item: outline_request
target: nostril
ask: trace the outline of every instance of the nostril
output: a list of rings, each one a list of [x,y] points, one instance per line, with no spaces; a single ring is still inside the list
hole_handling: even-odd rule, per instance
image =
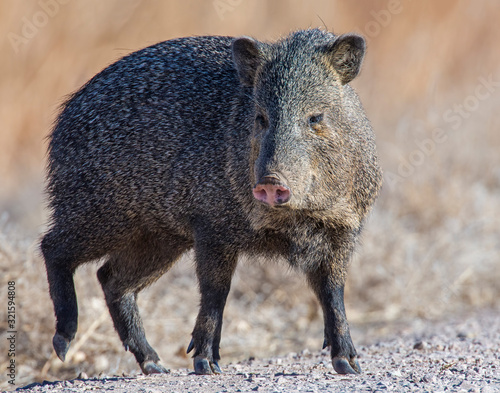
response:
[[[282,204],[288,202],[288,201],[290,198],[290,191],[284,187],[279,186],[276,190],[275,196],[275,200],[277,204]]]
[[[259,185],[253,189],[253,194],[256,199],[262,202],[267,202],[267,193],[265,188]]]

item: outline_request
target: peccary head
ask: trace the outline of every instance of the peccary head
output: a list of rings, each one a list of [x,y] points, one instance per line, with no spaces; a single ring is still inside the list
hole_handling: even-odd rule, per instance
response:
[[[363,207],[369,204],[379,182],[372,130],[356,95],[348,83],[358,75],[365,52],[365,41],[361,36],[350,34],[338,36],[317,29],[297,32],[274,44],[266,44],[247,37],[238,38],[233,43],[233,59],[242,85],[253,90],[254,120],[250,161],[250,175],[254,197],[261,211],[270,214],[287,211],[314,211],[329,212],[341,221],[351,220],[355,227],[364,215]]]

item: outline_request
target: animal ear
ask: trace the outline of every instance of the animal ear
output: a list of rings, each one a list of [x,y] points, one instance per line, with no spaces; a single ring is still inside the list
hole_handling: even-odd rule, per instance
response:
[[[326,53],[328,61],[338,74],[342,85],[346,84],[353,80],[359,73],[366,49],[366,44],[364,38],[356,34],[345,34],[340,36],[331,44],[326,47]]]
[[[262,53],[258,46],[258,42],[252,38],[244,36],[235,39],[232,44],[232,57],[240,79],[241,83],[246,86],[253,86],[254,84],[256,72],[263,59]]]

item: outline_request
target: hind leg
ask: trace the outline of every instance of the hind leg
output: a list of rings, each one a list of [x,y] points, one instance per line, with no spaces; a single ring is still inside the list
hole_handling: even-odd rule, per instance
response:
[[[133,353],[143,372],[147,374],[168,372],[159,362],[159,358],[156,352],[147,341],[136,301],[138,292],[155,281],[164,274],[190,245],[185,239],[172,238],[167,241],[162,240],[161,245],[158,241],[143,238],[127,249],[121,252],[113,254],[108,261],[98,270],[98,277],[103,289],[108,307],[115,327],[126,350]]]
[[[56,332],[53,338],[53,345],[57,355],[63,362],[71,342],[75,336],[78,324],[78,317],[77,302],[73,278],[74,271],[81,263],[99,257],[97,256],[87,255],[79,245],[83,243],[74,238],[71,234],[60,232],[55,228],[45,235],[41,243],[41,248],[45,262],[50,295],[54,305],[54,309],[56,317]]]

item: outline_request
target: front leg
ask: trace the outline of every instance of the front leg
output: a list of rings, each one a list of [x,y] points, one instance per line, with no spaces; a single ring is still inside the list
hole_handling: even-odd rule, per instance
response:
[[[195,247],[197,273],[201,295],[200,309],[192,335],[192,339],[188,349],[188,353],[194,349],[194,369],[197,374],[220,374],[221,370],[218,364],[220,359],[219,348],[221,336],[223,313],[232,278],[237,262],[237,255],[223,246],[210,245],[198,243]]]
[[[357,354],[350,335],[349,326],[346,318],[344,304],[344,276],[345,272],[335,272],[334,266],[325,263],[319,266],[318,268],[308,272],[307,275],[310,285],[316,294],[321,304],[324,313],[325,335],[324,347],[331,346],[331,356],[334,369],[340,374],[356,374],[362,371],[356,359]]]

